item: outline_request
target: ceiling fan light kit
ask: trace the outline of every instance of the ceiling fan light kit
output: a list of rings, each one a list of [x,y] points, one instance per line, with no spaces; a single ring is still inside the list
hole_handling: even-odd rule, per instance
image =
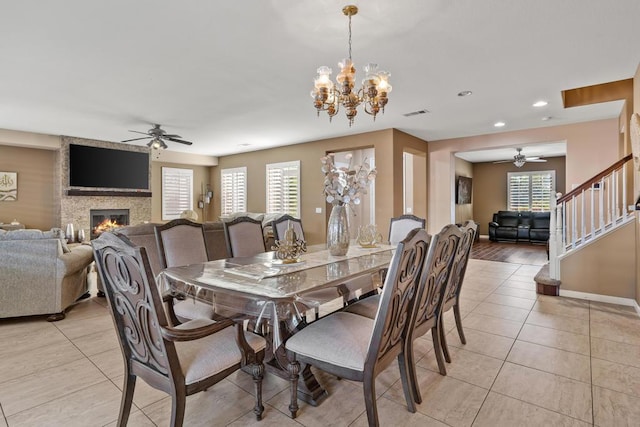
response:
[[[519,168],[523,166],[528,162],[546,162],[547,160],[536,156],[530,157],[525,156],[522,152],[522,148],[516,148],[517,154],[513,156],[513,160],[505,160],[492,162],[496,164],[499,163],[506,163],[513,162],[514,165]]]
[[[159,124],[154,124],[152,129],[150,129],[146,132],[130,130],[132,132],[147,135],[147,136],[120,141],[123,143],[147,139],[152,139],[146,144],[150,149],[161,150],[168,149],[168,147],[165,141],[170,141],[180,143],[186,145],[192,145],[192,142],[181,139],[181,136],[176,134],[168,134],[161,128]]]
[[[362,82],[362,86],[358,91],[354,90],[356,69],[352,61],[351,22],[351,17],[357,14],[358,8],[354,5],[347,5],[342,10],[343,14],[349,18],[349,56],[338,63],[341,70],[336,77],[337,87],[331,80],[332,69],[326,66],[322,66],[317,69],[317,75],[314,81],[314,88],[310,93],[319,117],[321,111],[326,111],[331,122],[332,117],[338,113],[341,105],[345,108],[347,118],[351,127],[357,114],[357,107],[363,104],[365,112],[375,118],[380,111],[384,112],[385,106],[388,102],[388,95],[393,88],[389,83],[390,72],[378,71],[378,64],[370,63],[364,67],[365,77]]]

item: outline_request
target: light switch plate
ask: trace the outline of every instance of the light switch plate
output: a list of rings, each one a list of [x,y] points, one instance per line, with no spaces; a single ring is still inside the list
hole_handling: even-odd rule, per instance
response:
[[[317,214],[321,214],[322,213],[322,209],[321,207],[317,207],[315,210],[315,211]]]

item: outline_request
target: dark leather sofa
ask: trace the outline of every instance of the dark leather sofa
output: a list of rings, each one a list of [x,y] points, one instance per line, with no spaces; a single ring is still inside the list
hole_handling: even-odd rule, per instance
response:
[[[489,240],[494,241],[525,241],[535,243],[545,243],[549,240],[550,218],[550,212],[508,211],[499,211],[493,214],[493,220],[489,224]]]

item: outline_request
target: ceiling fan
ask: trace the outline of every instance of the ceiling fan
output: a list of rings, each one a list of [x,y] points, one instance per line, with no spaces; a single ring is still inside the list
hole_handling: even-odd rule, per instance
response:
[[[492,163],[505,163],[512,162],[517,167],[521,167],[527,162],[544,162],[548,161],[537,156],[533,157],[528,157],[521,153],[523,148],[516,148],[517,154],[513,156],[513,160],[508,160],[496,161]]]
[[[187,145],[192,145],[192,142],[181,139],[181,136],[176,134],[168,134],[163,130],[161,129],[159,124],[154,124],[154,127],[146,132],[143,132],[131,130],[129,131],[132,132],[146,135],[148,136],[124,140],[120,142],[128,142],[146,139],[151,139],[147,145],[148,147],[156,149],[166,149],[167,147],[165,141],[170,141],[179,143]]]

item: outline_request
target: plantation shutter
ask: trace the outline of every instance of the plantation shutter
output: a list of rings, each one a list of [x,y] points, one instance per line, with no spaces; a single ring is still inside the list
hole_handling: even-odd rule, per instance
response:
[[[554,191],[555,185],[555,171],[537,171],[535,172],[516,172],[508,173],[508,210],[521,211],[550,211],[550,198]]]
[[[266,213],[285,213],[298,218],[300,217],[299,201],[300,197],[300,161],[282,162],[281,163],[269,164],[266,167],[266,184],[267,186],[266,193],[267,204]]]
[[[246,186],[247,180],[247,172],[246,167],[238,167],[240,168],[221,169],[221,216],[227,216],[235,212],[246,212],[246,194],[247,190]]]
[[[170,220],[180,218],[181,213],[186,210],[191,210],[193,207],[193,170],[176,168],[162,167],[162,220]]]

